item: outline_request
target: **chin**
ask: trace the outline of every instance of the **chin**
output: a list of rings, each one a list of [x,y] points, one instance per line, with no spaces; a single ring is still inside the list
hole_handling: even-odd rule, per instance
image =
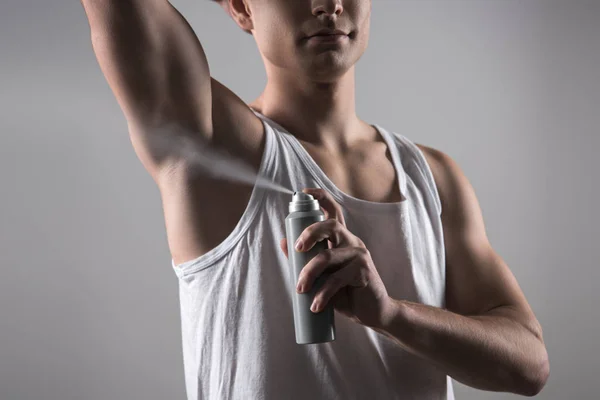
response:
[[[353,59],[349,59],[348,55],[346,54],[335,52],[324,52],[314,56],[309,60],[304,60],[304,73],[313,80],[319,82],[331,82],[336,80],[343,76],[354,66],[355,62]]]

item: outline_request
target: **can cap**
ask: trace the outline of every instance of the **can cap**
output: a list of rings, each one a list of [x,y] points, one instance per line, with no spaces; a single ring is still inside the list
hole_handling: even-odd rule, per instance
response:
[[[320,210],[320,206],[318,200],[314,199],[312,195],[305,193],[301,191],[295,191],[292,200],[289,204],[289,213],[300,211],[307,211]]]

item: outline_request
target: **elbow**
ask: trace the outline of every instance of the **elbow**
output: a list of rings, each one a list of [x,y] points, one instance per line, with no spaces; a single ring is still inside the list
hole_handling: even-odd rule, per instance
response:
[[[537,362],[527,368],[527,370],[520,374],[519,385],[516,393],[524,396],[531,397],[535,396],[540,393],[546,384],[550,373],[549,361],[547,352],[544,346],[542,345],[542,350],[537,358]]]

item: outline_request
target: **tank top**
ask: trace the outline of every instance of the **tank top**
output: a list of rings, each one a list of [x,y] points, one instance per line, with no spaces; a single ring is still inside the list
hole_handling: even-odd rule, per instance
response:
[[[288,261],[278,244],[285,235],[285,221],[291,196],[255,185],[242,217],[224,241],[200,257],[177,265],[170,260],[178,280],[186,393],[188,400],[282,400],[377,399],[454,400],[451,378],[429,362],[406,351],[391,339],[335,312],[336,340],[325,343],[301,345],[295,342],[292,296],[296,288],[290,278]],[[404,196],[404,201],[392,203],[371,202],[351,196],[340,190],[326,175],[295,136],[267,117],[254,110],[264,124],[265,143],[258,174],[293,190],[300,190],[305,187],[319,187],[329,191],[342,208],[347,228],[365,243],[390,297],[444,308],[445,284],[445,258],[441,220],[441,204],[431,171],[420,149],[405,136],[388,131],[376,124],[372,125],[386,142],[392,158],[400,191]]]

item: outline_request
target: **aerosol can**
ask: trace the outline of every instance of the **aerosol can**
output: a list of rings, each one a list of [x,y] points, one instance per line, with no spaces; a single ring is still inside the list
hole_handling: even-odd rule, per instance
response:
[[[295,250],[294,246],[297,239],[306,228],[316,222],[325,220],[325,216],[320,207],[319,202],[310,195],[302,192],[294,192],[292,200],[289,204],[289,213],[285,220],[286,235],[288,247],[288,256],[290,267],[290,278],[292,285],[293,310],[296,340],[297,344],[309,344],[329,342],[335,340],[334,308],[330,302],[325,308],[316,314],[310,310],[315,295],[320,289],[331,273],[326,271],[318,277],[308,292],[297,293],[296,288],[300,272],[309,261],[321,251],[328,248],[327,239],[316,243],[309,251],[299,252]]]

